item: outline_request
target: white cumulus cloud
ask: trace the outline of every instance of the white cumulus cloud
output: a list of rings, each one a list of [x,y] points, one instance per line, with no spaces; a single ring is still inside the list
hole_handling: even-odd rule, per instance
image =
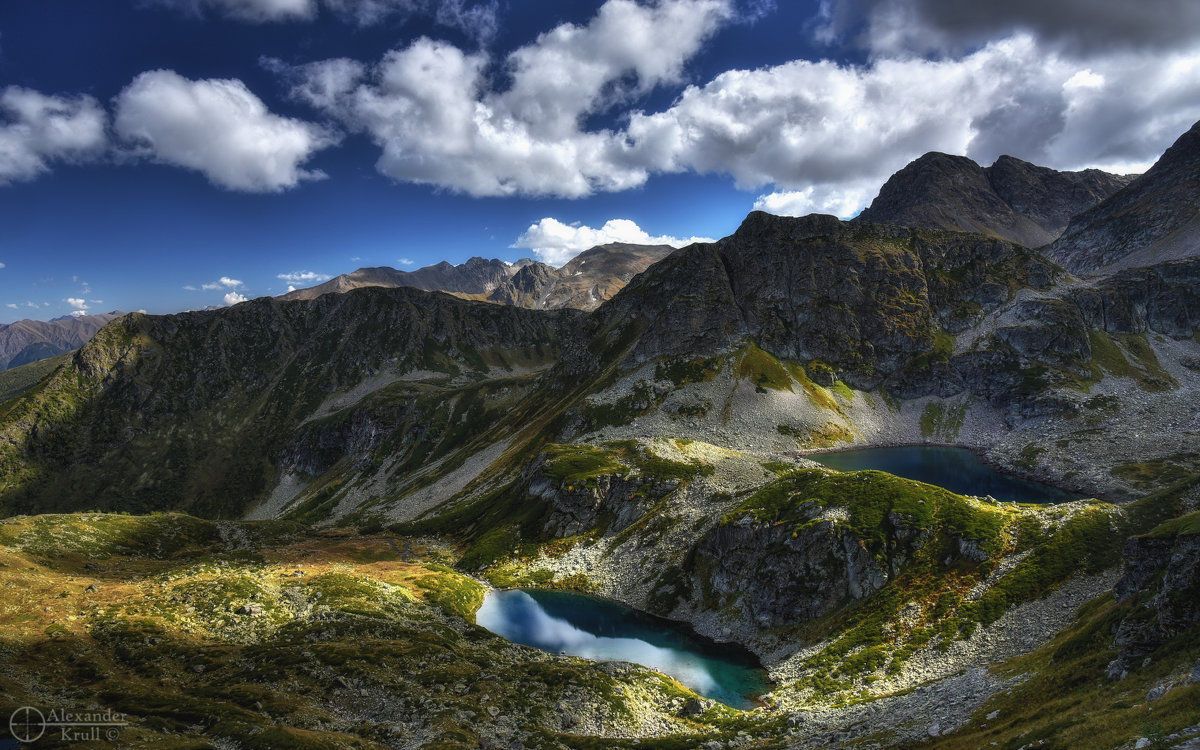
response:
[[[616,242],[647,245],[668,245],[680,247],[697,242],[712,242],[710,238],[692,237],[683,239],[665,235],[652,236],[630,219],[611,219],[598,229],[579,224],[569,225],[551,217],[546,217],[526,229],[510,247],[528,249],[541,261],[553,266],[561,266],[583,251],[599,245]]]
[[[224,295],[223,300],[226,305],[233,305],[247,301],[248,298],[239,292],[233,291]]]
[[[414,261],[408,258],[401,258],[397,260],[401,265],[405,266],[409,266],[414,265]]]
[[[87,301],[82,298],[74,298],[70,297],[63,300],[70,306],[79,310],[83,311],[87,310]]]
[[[296,271],[294,272],[277,274],[277,278],[288,282],[291,284],[310,283],[317,283],[329,280],[331,275],[309,271]]]
[[[300,181],[324,178],[323,173],[301,167],[315,152],[334,144],[337,138],[320,126],[273,114],[240,80],[211,79],[192,81],[166,69],[141,73],[115,100],[115,129],[122,138],[156,161],[201,171],[213,184],[230,189],[251,192],[276,192],[296,186]]]
[[[19,309],[18,305],[14,303],[7,303],[6,306],[7,307],[11,309]]]
[[[244,286],[242,281],[225,276],[222,276],[219,280],[219,284],[225,287],[232,288]]]
[[[608,0],[587,25],[562,24],[511,53],[504,62],[511,84],[506,91],[490,91],[487,71],[495,62],[485,53],[468,53],[448,43],[424,38],[386,54],[378,64],[370,66],[344,59],[320,61],[284,72],[293,82],[293,94],[342,122],[347,128],[367,133],[381,149],[378,171],[397,180],[436,185],[478,196],[515,195],[584,196],[596,191],[621,190],[642,184],[649,174],[630,154],[622,136],[608,131],[588,132],[581,129],[586,116],[607,111],[641,93],[681,79],[684,66],[732,12],[731,0],[666,0],[645,6],[628,0]]]
[[[91,96],[62,97],[45,95],[33,90],[10,85],[0,93],[0,185],[31,179],[49,170],[52,161],[79,162],[101,155],[107,146],[106,128],[107,116],[97,101]]]
[[[774,192],[760,196],[754,203],[753,209],[783,216],[804,216],[814,213],[832,214],[841,218],[849,218],[857,214],[865,204],[869,202],[878,186],[872,180],[864,180],[860,187],[841,185],[826,186],[820,189],[811,186],[803,190]]]

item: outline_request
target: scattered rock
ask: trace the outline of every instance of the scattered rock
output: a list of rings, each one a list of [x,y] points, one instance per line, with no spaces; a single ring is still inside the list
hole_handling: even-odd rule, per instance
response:
[[[687,716],[693,716],[698,715],[704,712],[705,708],[704,704],[698,698],[688,698],[684,703],[681,712],[682,715]]]
[[[1200,683],[1200,660],[1198,660],[1187,679],[1187,684],[1191,684]]]
[[[100,590],[99,586],[95,584],[91,584],[85,588],[84,593],[92,593],[96,592]]]
[[[1159,685],[1149,691],[1146,697],[1147,701],[1156,701],[1162,698],[1168,691],[1170,686],[1166,685]]]
[[[265,614],[265,609],[262,605],[254,603],[247,603],[238,608],[234,613],[240,615],[255,616]]]
[[[1135,750],[1140,750],[1151,746],[1152,742],[1150,739],[1143,737],[1138,739],[1135,745]]]

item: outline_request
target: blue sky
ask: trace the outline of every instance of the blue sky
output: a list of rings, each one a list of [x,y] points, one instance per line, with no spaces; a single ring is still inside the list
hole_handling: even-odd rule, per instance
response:
[[[1003,152],[1060,169],[1142,170],[1200,115],[1200,5],[1189,0],[1074,0],[959,3],[948,0],[669,0],[566,2],[510,0],[58,0],[0,6],[0,321],[135,308],[161,314],[278,293],[367,265],[415,268],[445,259],[537,257],[558,265],[592,244],[609,240],[672,242],[726,236],[753,207],[791,215],[819,211],[850,217],[868,203],[888,175],[929,149],[966,154],[986,165]]]

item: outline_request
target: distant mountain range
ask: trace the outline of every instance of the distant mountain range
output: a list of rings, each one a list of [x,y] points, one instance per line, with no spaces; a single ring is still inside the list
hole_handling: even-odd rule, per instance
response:
[[[279,296],[284,300],[312,299],[327,293],[340,293],[364,287],[408,287],[432,291],[442,291],[464,297],[531,309],[569,309],[592,310],[618,292],[636,275],[675,250],[672,246],[611,243],[594,247],[580,254],[560,268],[526,258],[511,264],[499,260],[474,257],[459,265],[443,262],[412,271],[403,271],[388,267],[363,268],[310,288],[296,290]]]
[[[1131,183],[1136,175],[1118,175],[1092,169],[1075,172],[1057,171],[1004,155],[986,169],[967,157],[930,152],[913,161],[887,181],[874,201],[855,221],[980,233],[1034,248],[1053,243],[1076,215],[1093,208]],[[586,250],[559,269],[528,258],[510,264],[500,260],[475,257],[458,266],[445,261],[412,271],[383,267],[362,268],[313,287],[291,291],[278,297],[284,300],[300,300],[367,287],[406,287],[451,293],[462,297],[533,309],[570,308],[591,311],[620,291],[633,277],[676,250],[672,246],[611,243]]]
[[[88,341],[103,325],[123,314],[115,311],[108,313],[59,318],[48,322],[25,319],[6,325],[0,325],[0,370],[11,368],[64,353],[78,348]]]

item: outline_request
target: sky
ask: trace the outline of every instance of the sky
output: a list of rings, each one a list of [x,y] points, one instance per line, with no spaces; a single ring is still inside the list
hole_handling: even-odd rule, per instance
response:
[[[584,249],[608,241],[681,244],[729,235],[754,208],[792,216],[820,212],[850,218],[869,203],[888,176],[928,150],[964,154],[986,165],[1003,153],[1057,169],[1100,168],[1122,173],[1141,172],[1200,117],[1200,3],[1190,0],[618,0],[55,0],[0,3],[0,322],[117,310],[162,313],[224,305],[307,286],[366,265],[411,269],[445,260],[533,257],[559,266]]]

